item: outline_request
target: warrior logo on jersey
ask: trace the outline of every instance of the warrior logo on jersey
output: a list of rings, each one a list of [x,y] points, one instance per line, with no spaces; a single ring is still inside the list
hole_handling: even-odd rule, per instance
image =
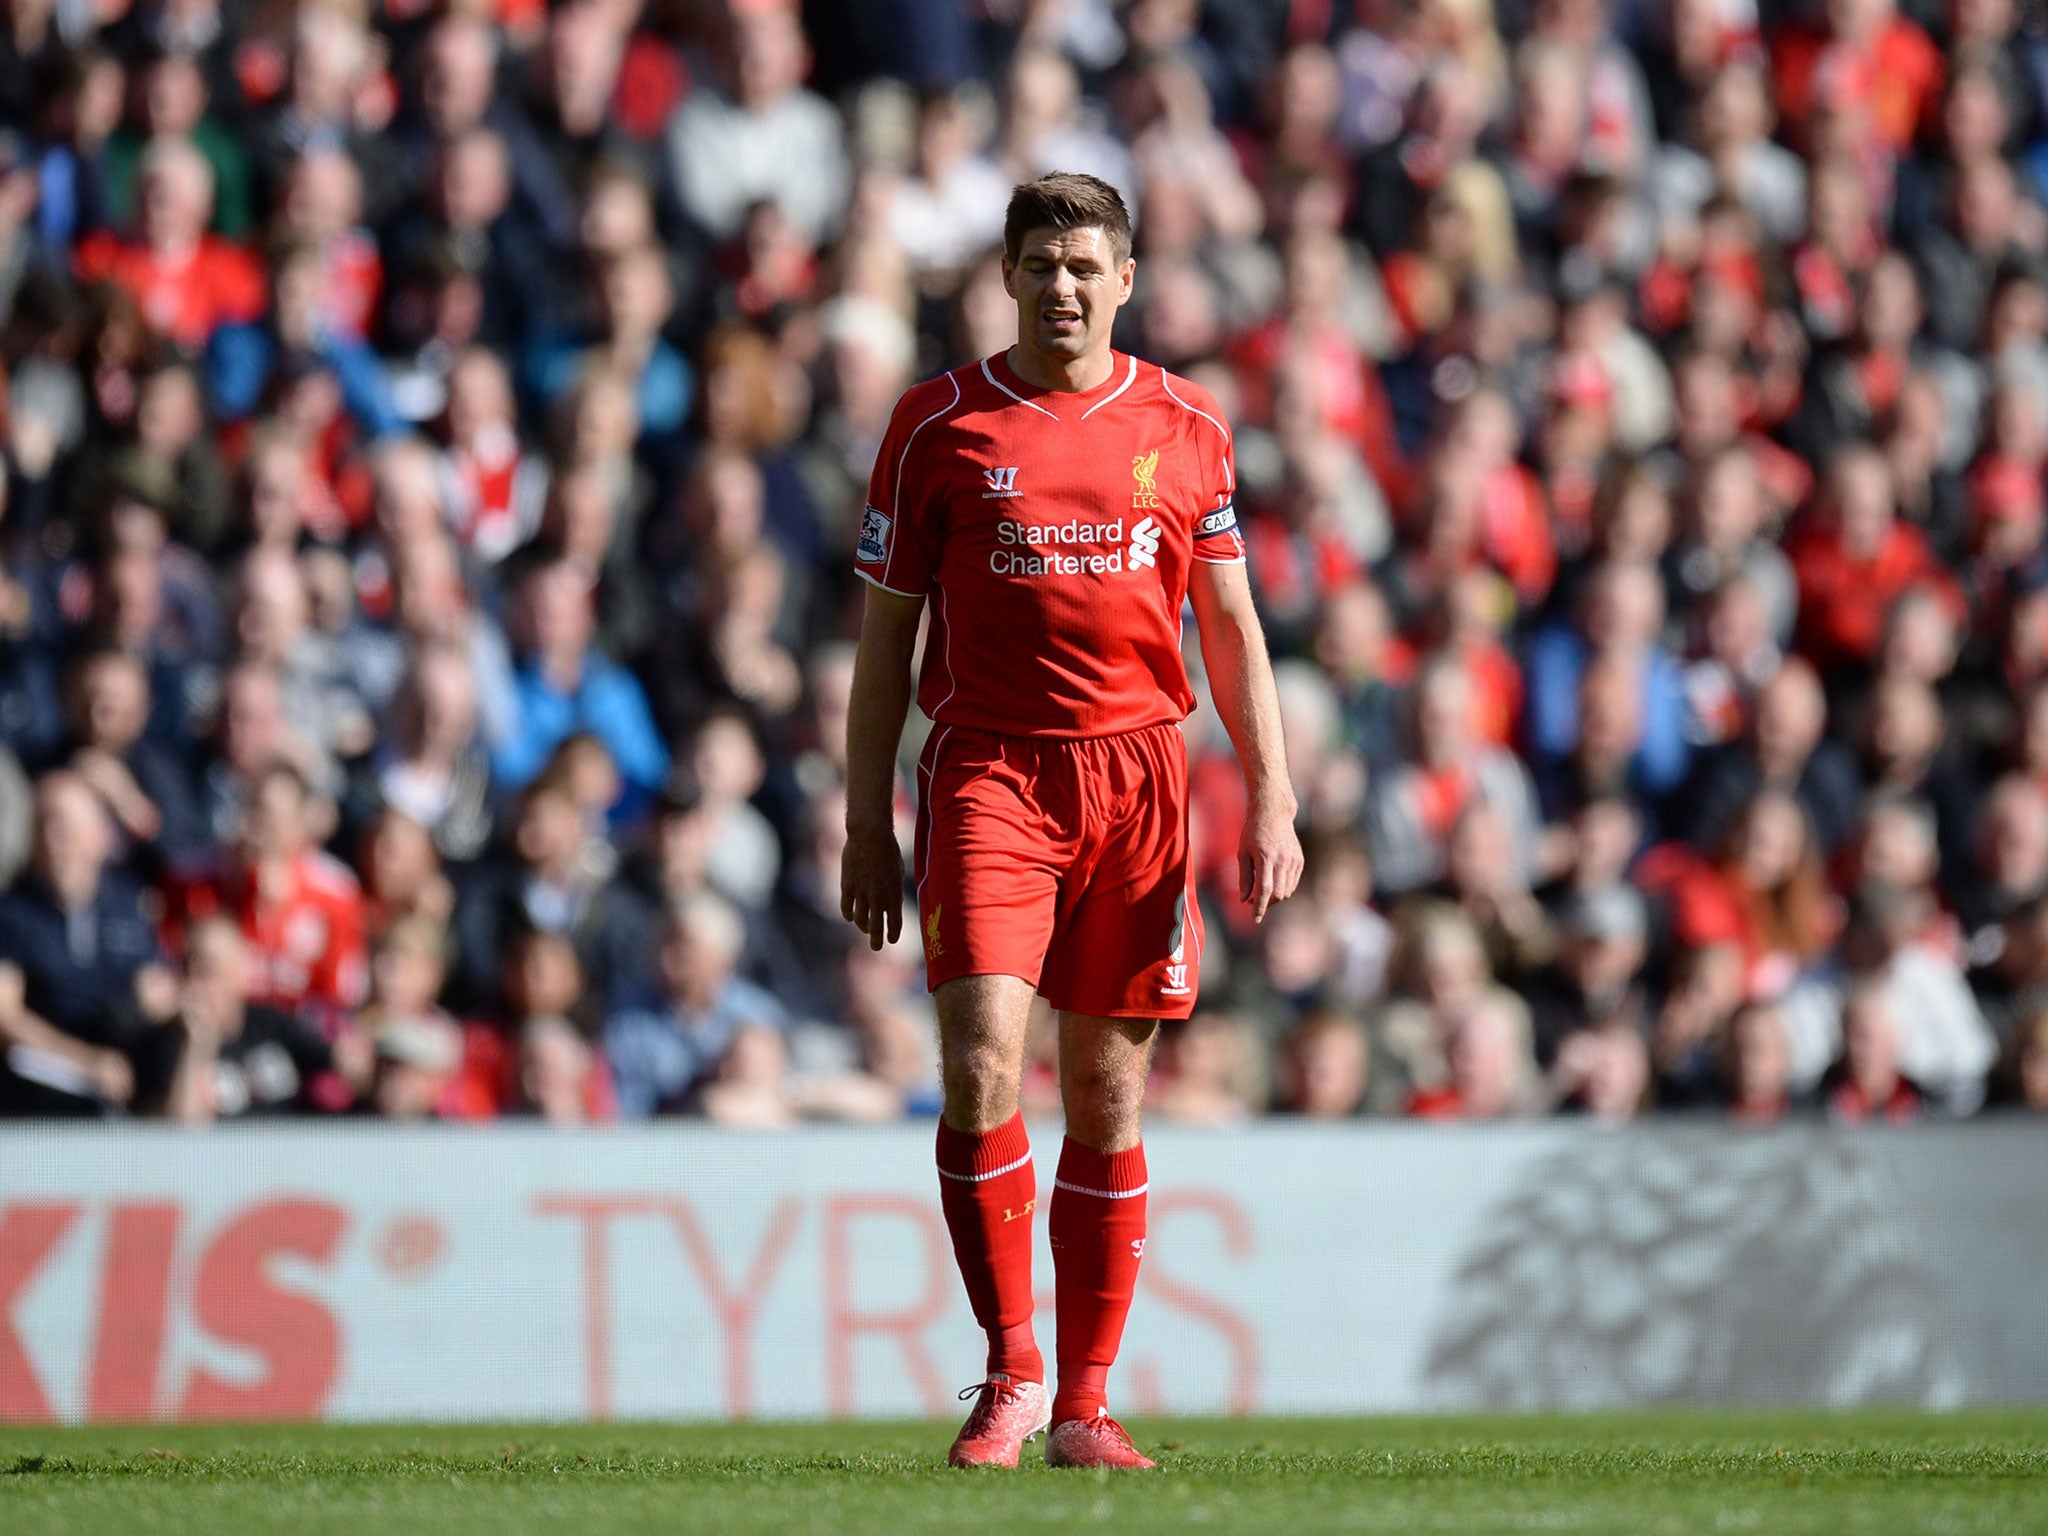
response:
[[[864,563],[881,563],[886,560],[892,526],[891,519],[871,505],[865,506],[857,547],[857,559]]]
[[[1132,498],[1133,510],[1155,509],[1161,506],[1155,481],[1160,451],[1155,449],[1145,454],[1133,455],[1132,471],[1138,487]]]

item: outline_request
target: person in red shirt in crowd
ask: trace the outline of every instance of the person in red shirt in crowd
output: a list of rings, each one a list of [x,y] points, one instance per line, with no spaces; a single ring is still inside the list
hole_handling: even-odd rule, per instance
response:
[[[1693,862],[1674,882],[1663,886],[1670,898],[1673,935],[1688,948],[1733,939],[1743,950],[1746,994],[1754,999],[1780,996],[1805,969],[1822,959],[1842,928],[1840,904],[1831,892],[1813,830],[1796,797],[1779,789],[1761,792],[1732,826],[1718,860]],[[1652,865],[1643,876],[1646,883],[1661,884],[1661,870]]]
[[[1470,669],[1455,653],[1438,653],[1421,667],[1411,692],[1413,757],[1374,777],[1369,792],[1367,824],[1376,876],[1383,891],[1403,894],[1439,880],[1447,869],[1451,832],[1476,800],[1486,799],[1507,821],[1520,876],[1536,880],[1540,823],[1535,792],[1525,765],[1515,754],[1478,737],[1479,713]]]
[[[1283,483],[1267,504],[1245,520],[1242,530],[1251,572],[1261,597],[1262,611],[1278,646],[1294,643],[1306,634],[1331,596],[1363,578],[1369,564],[1344,525],[1345,476],[1357,463],[1351,449],[1327,433],[1309,440],[1289,455]]]
[[[1439,452],[1464,460],[1473,478],[1460,486],[1477,498],[1475,542],[1469,553],[1494,567],[1511,582],[1517,597],[1527,607],[1539,606],[1555,580],[1557,564],[1552,515],[1541,483],[1518,459],[1521,432],[1514,409],[1505,396],[1492,389],[1477,390],[1452,412]]]
[[[1544,412],[1536,428],[1535,455],[1540,465],[1542,488],[1551,508],[1555,541],[1573,555],[1583,553],[1592,542],[1595,503],[1615,446],[1613,381],[1599,357],[1584,351],[1558,357],[1547,381]]]
[[[1894,155],[1909,149],[1943,90],[1947,69],[1940,53],[1919,25],[1897,13],[1896,0],[1827,0],[1821,26],[1789,25],[1771,40],[1771,60],[1781,117],[1789,124],[1807,124],[1822,107],[1867,109],[1871,134]]]
[[[2048,525],[2048,504],[2044,504],[2043,471],[2048,456],[2048,406],[2030,382],[2010,377],[1995,388],[1988,411],[1988,438],[1967,475],[1966,537],[1973,564],[1968,576],[1978,605],[1979,632],[1994,635],[2001,626],[2008,584],[2036,556]]]
[[[1899,1030],[1886,987],[1880,979],[1855,984],[1845,999],[1842,1010],[1843,1053],[1831,1071],[1826,1087],[1826,1106],[1829,1117],[1838,1123],[1855,1124],[1878,1121],[1900,1124],[1919,1118],[1923,1098],[1918,1088],[1900,1072],[1899,1060]]]
[[[1338,236],[1324,231],[1305,231],[1294,238],[1286,252],[1286,296],[1282,312],[1244,337],[1230,350],[1229,360],[1243,375],[1247,419],[1269,422],[1276,415],[1279,375],[1290,360],[1306,361],[1314,381],[1313,398],[1325,429],[1354,443],[1390,500],[1400,501],[1406,485],[1407,468],[1395,438],[1392,412],[1375,363],[1367,357],[1347,321],[1347,298],[1352,279],[1347,248]]]
[[[498,354],[479,346],[463,352],[449,372],[444,427],[446,446],[439,465],[444,502],[458,538],[476,560],[493,566],[537,531],[548,482],[546,461],[528,452],[519,435],[516,405],[509,370]]]
[[[1816,340],[1824,341],[1846,336],[1856,322],[1856,288],[1885,248],[1863,175],[1854,164],[1839,158],[1822,162],[1813,169],[1808,184],[1806,236],[1790,252],[1790,272],[1804,328]]]
[[[366,988],[364,897],[355,874],[316,846],[314,793],[298,770],[279,761],[262,770],[251,789],[237,850],[218,868],[193,880],[176,882],[167,893],[168,917],[175,937],[200,918],[224,913],[239,920],[250,947],[252,1004],[341,1015],[362,1005]]]
[[[1860,445],[1843,449],[1829,467],[1823,505],[1791,543],[1790,553],[1799,589],[1798,649],[1825,670],[1868,665],[1876,656],[1887,612],[1895,601],[1913,588],[1930,587],[1959,616],[1965,607],[1956,583],[1930,550],[1922,532],[1897,520],[1892,482],[1886,461],[1875,449]]]
[[[127,241],[109,231],[98,231],[79,242],[74,258],[75,273],[85,282],[110,281],[129,291],[148,327],[189,352],[199,352],[220,326],[257,320],[267,306],[267,286],[262,265],[252,253],[207,231],[214,198],[213,171],[202,153],[185,140],[163,140],[152,145],[141,158],[138,237]]]
[[[1803,504],[1811,494],[1815,478],[1808,461],[1755,429],[1760,411],[1755,380],[1740,375],[1728,358],[1704,349],[1682,351],[1672,366],[1674,402],[1674,446],[1685,476],[1697,474],[1714,456],[1731,447],[1740,447],[1751,457],[1772,517],[1782,516]]]
[[[321,281],[320,320],[336,334],[358,341],[369,337],[383,293],[384,263],[375,237],[362,225],[363,191],[361,173],[354,159],[337,146],[308,150],[291,163],[284,188],[277,233],[317,252]]]

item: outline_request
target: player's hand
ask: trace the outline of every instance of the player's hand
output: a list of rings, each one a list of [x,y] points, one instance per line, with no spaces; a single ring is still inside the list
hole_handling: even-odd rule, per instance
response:
[[[872,950],[897,942],[901,932],[903,897],[903,860],[892,826],[858,830],[850,829],[842,855],[842,916],[868,937]]]
[[[1277,804],[1263,807],[1255,806],[1245,826],[1239,850],[1241,898],[1252,907],[1254,922],[1262,922],[1271,903],[1293,895],[1304,869],[1304,856],[1294,828],[1292,807]]]

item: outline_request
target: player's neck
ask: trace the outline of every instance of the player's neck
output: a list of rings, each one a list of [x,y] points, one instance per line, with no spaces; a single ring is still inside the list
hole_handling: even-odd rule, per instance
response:
[[[1011,372],[1024,382],[1038,388],[1057,392],[1082,393],[1100,386],[1110,378],[1115,367],[1112,349],[1106,345],[1074,359],[1058,358],[1020,343],[1007,350],[1003,358]]]

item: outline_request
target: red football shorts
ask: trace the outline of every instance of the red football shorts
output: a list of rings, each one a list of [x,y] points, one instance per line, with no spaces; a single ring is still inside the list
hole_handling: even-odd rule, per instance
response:
[[[915,853],[917,903],[930,987],[972,974],[1008,974],[1030,981],[1057,1009],[1114,1017],[1186,1018],[1193,1009],[1203,930],[1190,887],[1186,747],[1178,726],[1163,724],[1120,735],[1078,740],[1008,736],[944,725],[935,728],[919,763],[921,802]]]

